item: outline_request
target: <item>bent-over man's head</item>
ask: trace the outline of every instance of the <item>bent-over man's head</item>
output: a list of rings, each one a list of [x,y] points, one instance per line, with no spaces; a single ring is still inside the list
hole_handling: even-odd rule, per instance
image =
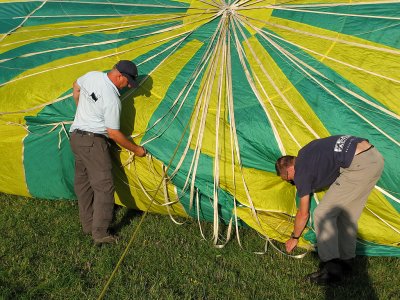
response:
[[[295,162],[296,157],[294,156],[286,155],[281,157],[276,161],[275,166],[276,172],[278,176],[280,176],[283,180],[291,182],[294,178],[295,170],[294,168]]]

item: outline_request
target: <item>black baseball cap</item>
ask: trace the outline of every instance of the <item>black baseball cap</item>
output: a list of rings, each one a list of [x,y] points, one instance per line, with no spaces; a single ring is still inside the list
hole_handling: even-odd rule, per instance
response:
[[[127,78],[130,86],[132,87],[136,87],[137,85],[136,81],[135,81],[138,75],[138,73],[137,66],[132,62],[128,60],[120,60],[115,66],[115,67],[121,74]]]

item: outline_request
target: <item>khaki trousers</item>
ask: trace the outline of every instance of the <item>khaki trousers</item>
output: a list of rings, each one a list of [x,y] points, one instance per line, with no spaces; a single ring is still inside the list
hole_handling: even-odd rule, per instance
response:
[[[330,187],[320,203],[314,211],[314,222],[317,239],[318,254],[322,262],[337,258],[346,260],[355,257],[356,242],[358,229],[357,222],[365,206],[368,197],[382,173],[384,164],[384,160],[382,156],[374,147],[355,156],[351,164],[348,168],[341,169],[341,174]]]
[[[92,237],[95,239],[101,238],[108,235],[108,228],[112,221],[114,201],[114,186],[112,174],[112,165],[109,150],[109,141],[105,138],[92,135],[85,135],[74,132],[71,135],[71,147],[75,157],[75,172],[74,189],[78,199],[80,222],[85,233],[92,233]]]

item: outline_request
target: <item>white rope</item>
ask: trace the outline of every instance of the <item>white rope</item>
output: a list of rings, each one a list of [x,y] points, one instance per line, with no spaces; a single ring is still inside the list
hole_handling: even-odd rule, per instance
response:
[[[338,43],[344,44],[361,48],[373,50],[377,51],[396,55],[400,55],[400,51],[395,49],[391,49],[386,47],[379,47],[367,44],[363,44],[356,42],[352,42],[340,39],[336,37],[335,38],[319,34],[312,33],[291,27],[265,21],[265,20],[253,18],[248,16],[245,16],[246,19],[250,19],[258,22],[263,23],[269,26],[278,28],[282,29],[301,35],[309,36]]]
[[[270,39],[268,37],[268,42],[275,47],[280,50],[280,52],[284,54],[288,59],[311,79],[315,82],[322,88],[348,108],[355,114],[373,127],[382,134],[397,145],[400,146],[400,143],[393,138],[376,125],[361,114],[358,112],[342,99],[334,93],[322,83],[317,79],[301,67],[296,61],[300,61],[299,59],[278,45]],[[303,63],[303,65],[308,65],[304,63]]]
[[[236,127],[234,115],[233,102],[233,92],[232,88],[233,86],[232,82],[231,55],[231,46],[230,41],[231,39],[230,30],[228,30],[227,35],[227,53],[226,60],[227,76],[225,76],[227,96],[227,100],[229,121],[231,153],[231,162],[233,182],[233,202],[234,208],[233,212],[235,220],[236,239],[237,239],[239,247],[243,248],[240,237],[239,228],[239,222],[237,212],[236,187],[235,162],[235,147],[239,147],[235,136],[234,135],[236,132]]]
[[[19,25],[11,29],[0,38],[0,42],[2,41],[9,35],[13,32],[22,27],[27,20],[33,17],[32,15],[42,8],[42,7],[46,4],[47,0],[44,1],[43,1],[41,5],[40,5],[35,9],[30,12],[27,16],[22,17],[20,17],[24,19],[23,20]]]
[[[400,20],[400,18],[398,17],[379,16],[373,15],[348,14],[344,13],[326,12],[309,10],[292,8],[287,6],[288,7],[271,5],[269,6],[257,6],[257,9],[262,9],[260,8],[278,10],[289,11],[300,12],[313,14],[332,15],[338,16],[353,17],[363,18],[374,19],[397,20],[395,21]],[[251,10],[255,8],[253,8],[238,8],[238,10]]]
[[[253,56],[256,60],[264,74],[275,90],[297,118],[309,131],[315,138],[319,138],[319,136],[314,130],[304,119],[300,114],[292,105],[281,90],[278,87],[272,78],[265,69],[263,65],[253,49],[247,39],[246,38],[246,42]],[[268,38],[267,38],[270,43],[273,42]],[[241,35],[244,35],[243,31]],[[239,29],[241,30],[240,26]]]
[[[197,122],[202,102],[203,97],[202,96],[205,89],[205,85],[203,85],[200,91],[198,100],[195,106],[194,111],[194,115],[193,122],[183,154],[174,171],[173,175],[178,172],[186,156],[188,151],[194,134],[195,126]],[[214,33],[212,37],[208,47],[200,63],[201,68],[196,68],[194,76],[196,79],[204,67],[205,68],[212,56],[211,53],[211,48],[217,35],[218,29],[221,24],[220,22],[217,29]],[[185,182],[183,190],[185,190],[187,185],[190,174],[193,167],[193,162],[194,156],[192,162],[189,169],[188,175]],[[185,97],[188,95],[189,91],[188,91]],[[193,87],[194,80],[192,85]]]
[[[308,124],[300,115],[297,111],[291,104],[280,89],[277,86],[270,75],[268,73],[263,66],[263,65],[255,53],[255,52],[246,39],[246,42],[253,56],[257,61],[258,64],[266,77],[273,87],[292,111],[294,115],[296,115],[306,128],[309,129],[310,133],[314,135],[314,137],[318,138],[318,135]],[[274,109],[274,111],[277,115],[282,124],[292,139],[298,146],[300,149],[300,144],[289,129],[273,105],[267,93],[255,73],[254,77],[255,76],[260,84],[261,88],[263,91],[269,102]],[[286,154],[286,150],[284,148],[276,128],[273,124],[274,124],[264,104],[259,96],[258,97],[259,101],[265,112],[266,112],[272,128],[273,128],[274,134],[277,141],[280,146],[281,153]],[[248,75],[248,80],[254,90],[256,90],[252,81]],[[244,51],[239,43],[237,43],[237,48],[242,50],[240,51],[244,53]],[[243,67],[247,69],[246,64],[242,63]]]
[[[172,118],[167,125],[167,120],[164,126],[160,126],[160,129],[155,133],[153,137],[148,139],[145,143],[147,143],[157,138],[163,134],[170,126],[175,119],[178,114],[186,101],[188,95],[200,74],[202,70],[206,67],[206,63],[209,58],[207,54],[210,48],[208,48],[200,63],[196,68],[196,69],[189,79],[186,81],[185,85],[177,96],[167,112],[150,126],[149,125],[145,132],[149,131],[153,128],[167,116],[177,104],[180,98],[183,94],[188,86],[192,82],[190,86],[187,90],[183,100],[182,100],[180,105]],[[193,31],[192,31],[188,33],[189,34],[182,39],[182,41],[188,37]],[[213,17],[211,21],[217,17]],[[174,174],[178,171],[176,170],[173,174]],[[178,44],[176,48],[180,45]],[[163,61],[167,59],[166,57]],[[140,63],[139,65],[145,62]],[[155,54],[157,55],[161,53]],[[179,43],[180,41],[176,42]]]
[[[400,120],[400,116],[389,110],[371,101],[356,93],[341,85],[336,85],[346,92],[360,100],[372,107],[379,110],[379,111],[383,112],[386,116],[391,117],[395,119]]]
[[[67,64],[60,66],[55,66],[55,67],[30,74],[16,78],[0,84],[0,87],[10,83],[14,82],[31,77],[41,74],[60,69],[77,65],[94,61],[99,60],[110,57],[116,56],[134,51],[137,51],[138,48],[146,47],[155,44],[166,41],[166,40],[173,39],[179,36],[186,34],[188,32],[183,32],[178,35],[170,37],[154,42],[149,43],[145,45],[143,45],[139,47],[132,48],[125,50],[111,53],[111,54],[104,55],[72,63]]]
[[[383,194],[388,197],[392,200],[400,204],[400,199],[395,197],[394,195],[391,195],[396,192],[391,192],[384,189],[383,188],[376,185],[375,184],[375,188],[381,192]],[[398,192],[397,194],[399,194]]]
[[[200,218],[200,205],[199,192],[197,188],[196,193],[196,202],[197,216],[198,226],[199,224],[200,233],[204,240],[207,240],[203,232],[203,231]]]
[[[350,90],[343,86],[331,81],[331,80],[310,66],[301,61],[299,61],[302,65],[307,65],[307,68],[312,69],[316,73],[335,84],[337,86],[348,93],[369,105],[381,111],[387,115],[400,120],[400,116],[379,105],[378,105],[373,102]],[[265,37],[265,34],[274,36],[279,39],[306,50],[322,56],[322,54],[316,52],[296,44],[292,43],[289,41],[282,39],[277,36],[264,31],[264,30],[260,29],[249,24],[254,29],[262,36]],[[400,82],[392,78],[387,77],[373,72],[370,72],[364,69],[353,66],[337,60],[331,58],[327,56],[324,56],[327,58],[343,64],[376,76],[396,82]],[[295,56],[288,52],[287,54],[294,58]],[[269,42],[273,40],[268,39]],[[275,42],[274,45],[278,45]]]
[[[104,27],[110,24],[103,23],[99,24],[95,23],[90,23],[86,24],[82,24],[71,26],[72,25],[64,26],[58,26],[61,24],[56,24],[49,27],[42,25],[39,27],[24,27],[13,33],[13,36],[20,34],[35,33],[43,31],[65,30],[70,29],[92,28],[99,27]],[[166,21],[168,21],[185,18],[187,14],[179,13],[175,13],[163,18],[159,17],[155,19],[153,18],[148,19],[132,20],[118,20],[119,25],[125,25],[129,24],[139,26],[137,27],[143,26],[149,24],[154,24],[155,21],[161,24]],[[108,19],[109,23],[115,23],[115,19]],[[201,14],[199,13],[195,14],[191,14],[191,16]],[[107,29],[107,27],[103,29]]]
[[[370,212],[378,219],[383,223],[389,227],[391,229],[397,233],[400,234],[400,230],[396,228],[390,224],[381,217],[376,213],[371,210],[368,206],[367,204],[365,208]]]
[[[171,212],[171,208],[170,206],[179,202],[179,199],[174,200],[176,201],[171,201],[169,200],[168,189],[168,183],[166,169],[166,167],[163,163],[162,165],[162,174],[164,198],[165,203],[164,204],[166,205],[168,213],[170,218],[175,224],[180,225],[182,225],[186,222],[178,222],[173,216]]]
[[[400,3],[400,1],[398,0],[378,0],[380,1],[372,2],[367,1],[365,2],[361,2],[339,3],[341,2],[334,3],[318,4],[320,3],[306,4],[290,4],[290,1],[288,5],[290,7],[318,7],[331,7],[352,6],[356,6],[373,5],[377,4],[378,5],[387,4],[391,4]],[[281,4],[280,6],[285,6],[285,4]]]
[[[102,28],[80,31],[69,31],[62,34],[47,35],[43,35],[34,38],[22,40],[17,40],[14,42],[0,45],[0,47],[5,47],[10,46],[21,43],[35,42],[37,41],[46,40],[73,35],[82,35],[99,32],[116,31],[114,30],[126,29],[145,26],[149,23],[154,24],[155,19],[150,19],[148,20],[143,20],[127,21],[118,22],[119,26],[107,27],[103,24],[96,24],[84,25],[72,26],[60,27],[55,28],[53,27],[36,29],[38,28],[29,28],[25,30],[23,29],[17,31],[12,35],[21,34],[25,35],[43,31],[48,31],[53,32],[54,30],[77,29],[98,27]],[[176,16],[171,16],[167,18],[160,18],[156,20],[162,25],[161,21],[168,21],[176,19],[181,19],[185,17],[185,15],[180,15]],[[115,25],[114,23],[111,25]]]
[[[322,57],[340,64],[345,65],[345,66],[356,70],[361,71],[374,76],[398,83],[400,83],[400,80],[399,80],[371,71],[365,69],[337,59],[331,57],[325,54],[323,54],[300,45],[283,38],[279,37],[279,36],[266,31],[253,25],[251,25],[257,32],[263,35],[268,35],[285,42],[294,46]]]

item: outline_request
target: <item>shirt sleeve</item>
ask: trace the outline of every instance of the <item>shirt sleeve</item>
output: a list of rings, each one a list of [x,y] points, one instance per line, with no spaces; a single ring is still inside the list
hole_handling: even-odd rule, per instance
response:
[[[297,193],[298,197],[302,197],[310,194],[313,192],[312,189],[312,178],[311,174],[305,172],[300,174],[295,174],[295,179],[294,179],[297,191]]]

